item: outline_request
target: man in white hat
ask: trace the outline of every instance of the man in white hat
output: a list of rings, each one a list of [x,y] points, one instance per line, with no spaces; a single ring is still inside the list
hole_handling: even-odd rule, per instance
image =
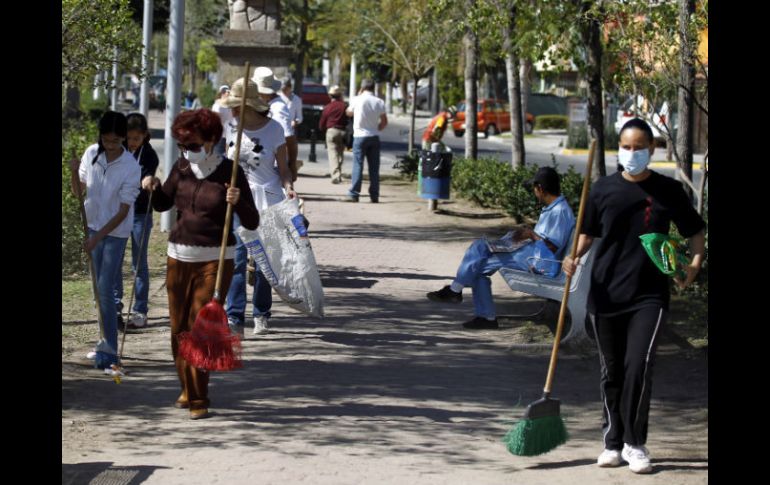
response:
[[[298,144],[294,129],[291,122],[291,116],[288,107],[278,93],[281,88],[281,82],[275,78],[272,70],[264,66],[256,67],[251,79],[257,84],[258,92],[260,96],[269,106],[272,119],[278,122],[282,127],[284,131],[288,152],[289,166],[292,173],[292,182],[296,181],[298,168],[297,164]]]
[[[331,180],[332,184],[338,184],[342,182],[342,167],[344,159],[345,144],[344,137],[347,125],[346,104],[342,99],[342,91],[339,85],[334,85],[329,90],[329,95],[332,101],[324,107],[320,118],[318,127],[321,132],[325,132],[325,135]]]

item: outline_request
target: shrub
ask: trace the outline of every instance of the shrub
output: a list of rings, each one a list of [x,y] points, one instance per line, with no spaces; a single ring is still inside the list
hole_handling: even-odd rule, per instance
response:
[[[605,139],[605,148],[608,150],[617,150],[619,143],[619,134],[615,130],[614,126],[610,125],[610,126],[605,127],[604,133]]]
[[[484,207],[501,209],[519,222],[536,221],[539,217],[541,209],[533,196],[532,190],[525,187],[524,182],[532,178],[539,166],[527,165],[513,170],[510,164],[500,162],[494,158],[484,158],[477,160],[461,158],[453,160],[452,177],[452,188],[459,196],[470,200]],[[562,192],[576,213],[582,188],[583,177],[570,166],[566,174],[562,174]]]
[[[587,125],[584,123],[575,123],[570,126],[568,132],[567,148],[580,148],[584,149],[588,148],[588,138]]]
[[[397,156],[397,161],[392,168],[397,168],[402,177],[406,178],[410,181],[414,180],[418,173],[419,155],[417,150],[413,150],[411,154],[406,154]]]
[[[211,108],[213,104],[217,94],[217,90],[209,83],[205,81],[200,87],[198,91],[199,100],[201,104],[201,107],[207,108]]]
[[[85,149],[97,140],[97,126],[93,121],[67,120],[63,126],[62,137],[62,177],[61,181],[62,209],[62,276],[87,273],[87,261],[83,248],[84,235],[78,199],[71,191],[71,173],[68,161],[74,156],[79,159],[85,151]]]
[[[568,126],[568,116],[564,115],[543,115],[536,117],[535,129],[562,129],[566,130]]]

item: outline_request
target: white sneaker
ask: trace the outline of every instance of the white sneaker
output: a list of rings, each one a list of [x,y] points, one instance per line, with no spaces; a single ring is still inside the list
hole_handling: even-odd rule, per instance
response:
[[[599,456],[597,460],[598,466],[603,467],[616,467],[620,465],[622,460],[621,457],[621,450],[615,450],[605,449]]]
[[[230,318],[228,318],[228,325],[230,330],[233,335],[237,335],[241,337],[242,339],[244,336],[244,326],[242,325],[238,325],[238,323],[234,320]]]
[[[267,321],[268,321],[268,318],[264,316],[257,316],[253,318],[254,322],[254,334],[256,335],[261,334],[265,334],[269,332]]]
[[[86,354],[86,358],[89,360],[95,360],[97,353],[96,355],[96,351],[92,350]]]
[[[130,318],[129,318],[127,326],[130,328],[141,328],[147,326],[147,315],[143,313],[136,312],[136,313],[131,314]]]
[[[653,470],[650,462],[649,453],[646,447],[642,446],[632,446],[625,443],[622,453],[622,459],[629,463],[629,469],[635,473],[649,473]]]

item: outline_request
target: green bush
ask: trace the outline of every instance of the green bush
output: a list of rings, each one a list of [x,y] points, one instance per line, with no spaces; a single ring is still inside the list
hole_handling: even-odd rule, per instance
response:
[[[477,160],[460,158],[453,161],[452,174],[452,188],[458,196],[468,199],[484,207],[501,209],[519,222],[536,221],[539,217],[541,209],[538,205],[531,190],[524,187],[524,182],[532,178],[539,167],[531,164],[513,170],[510,164],[500,162],[494,158],[484,158]],[[562,193],[577,213],[583,177],[570,167],[567,173],[562,175]]]
[[[199,99],[202,107],[207,108],[211,108],[217,95],[217,90],[209,83],[207,82],[199,87],[198,93]]]
[[[619,145],[619,136],[616,132],[614,126],[611,125],[606,127],[604,133],[605,139],[605,148],[608,150],[617,150]]]
[[[83,248],[84,235],[78,199],[71,191],[71,172],[68,161],[74,156],[79,159],[88,147],[97,140],[97,126],[93,121],[65,120],[63,124],[62,139],[61,189],[62,201],[62,277],[86,273],[88,269],[87,262]]]
[[[405,154],[397,156],[397,161],[394,167],[398,169],[401,176],[408,179],[410,182],[414,180],[418,173],[419,157],[419,153],[417,150],[413,150],[411,154]]]
[[[584,149],[588,149],[588,135],[587,128],[585,123],[575,123],[570,126],[568,132],[567,148],[569,149],[573,148]]]
[[[536,118],[535,125],[534,129],[562,129],[566,130],[568,126],[568,116],[564,115],[542,115],[537,117]]]
[[[80,110],[91,120],[98,121],[105,112],[109,110],[110,103],[108,96],[104,95],[95,101],[93,97],[92,89],[86,88],[81,90],[80,95]]]

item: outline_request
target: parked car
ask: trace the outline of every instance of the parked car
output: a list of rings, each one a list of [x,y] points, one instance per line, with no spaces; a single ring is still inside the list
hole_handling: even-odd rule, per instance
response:
[[[428,104],[429,90],[429,86],[420,86],[417,90],[416,95],[416,99],[417,109],[422,110],[428,110],[429,108]]]
[[[484,134],[486,137],[506,131],[510,131],[511,127],[510,118],[510,112],[507,102],[503,100],[487,99],[478,99],[477,112],[478,131]],[[462,137],[465,132],[465,99],[457,105],[457,115],[452,125],[455,136]],[[526,115],[526,120],[524,129],[527,134],[532,133],[535,122],[535,116],[528,112]]]
[[[318,110],[322,110],[325,105],[331,102],[331,99],[328,93],[326,86],[314,82],[304,81],[303,84],[301,97],[304,108],[309,108]]]
[[[637,111],[634,111],[634,98],[630,97],[622,104],[618,110],[615,125],[615,130],[618,135],[624,124],[631,119],[637,117],[641,118],[648,122],[652,130],[653,135],[656,140],[665,142],[665,130],[664,125],[667,125],[674,133],[678,127],[676,119],[675,113],[670,113],[670,109],[668,103],[664,101],[657,109],[650,105],[645,98],[640,95],[637,99]],[[671,124],[673,121],[673,130]]]

